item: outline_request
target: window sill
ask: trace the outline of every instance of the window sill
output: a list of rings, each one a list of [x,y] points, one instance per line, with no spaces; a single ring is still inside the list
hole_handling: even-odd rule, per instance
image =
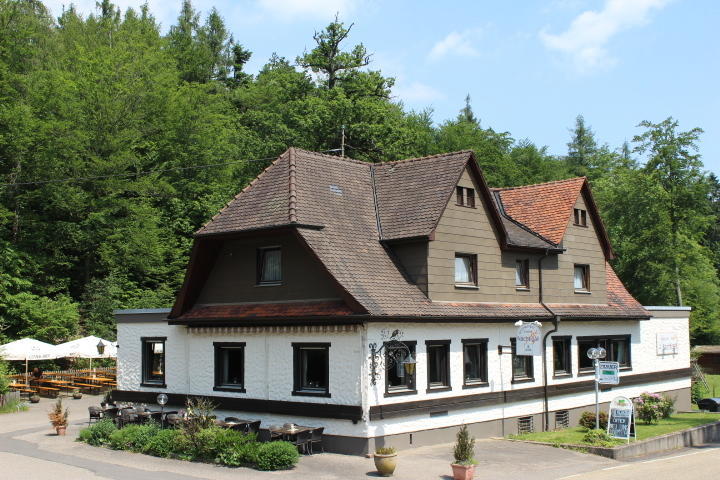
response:
[[[167,388],[167,385],[164,383],[151,383],[143,382],[139,385],[142,387],[161,388]]]
[[[524,377],[520,378],[514,378],[511,380],[511,384],[529,383],[535,381],[535,379],[531,377]]]
[[[575,292],[573,293],[577,294],[586,295],[590,295],[591,293],[591,291],[585,290],[579,290],[577,289],[573,291]]]
[[[530,288],[526,287],[521,287],[519,286],[515,288],[516,291],[525,292],[529,292],[530,290]]]
[[[311,391],[307,391],[299,390],[301,391],[293,390],[292,393],[293,396],[306,396],[319,397],[330,398],[331,394],[329,392]]]
[[[475,383],[467,383],[463,384],[462,388],[465,389],[479,388],[484,387],[488,387],[490,383],[486,382],[479,381]]]
[[[572,373],[564,372],[557,372],[559,373],[554,373],[552,378],[555,379],[559,379],[570,378],[574,377]]]
[[[430,387],[426,389],[426,393],[444,392],[453,390],[452,389],[452,387],[448,385],[444,385],[442,386],[438,386]]]
[[[253,286],[257,287],[266,287],[281,286],[284,284],[281,282],[266,282],[262,283],[258,283]]]
[[[243,387],[220,386],[216,386],[212,389],[215,391],[227,392],[246,393],[246,389]]]
[[[477,290],[480,288],[476,285],[470,285],[456,284],[454,285],[456,289],[466,289]]]
[[[417,390],[415,389],[397,389],[399,390],[394,390],[385,392],[384,397],[389,397],[407,395],[413,395],[417,394]]]

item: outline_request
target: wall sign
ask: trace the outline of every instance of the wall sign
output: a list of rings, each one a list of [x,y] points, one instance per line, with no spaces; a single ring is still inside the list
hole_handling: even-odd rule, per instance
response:
[[[619,363],[610,361],[598,361],[598,382],[601,384],[609,384],[616,385],[620,383],[619,376]]]
[[[541,330],[539,326],[534,323],[524,323],[517,329],[516,340],[516,355],[521,356],[532,356],[541,355]]]
[[[678,353],[678,339],[676,333],[658,333],[657,335],[656,352],[657,356],[670,355],[674,355]]]
[[[634,422],[635,424],[634,407],[631,401],[625,397],[620,396],[615,398],[611,401],[608,422],[608,428],[607,432],[609,436],[616,438],[625,439],[629,442],[630,436],[635,436]]]

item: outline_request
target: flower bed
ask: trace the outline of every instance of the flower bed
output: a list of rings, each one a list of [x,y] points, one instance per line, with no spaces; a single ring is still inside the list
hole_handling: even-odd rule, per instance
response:
[[[288,442],[271,442],[263,443],[256,441],[255,435],[212,426],[193,429],[163,429],[157,424],[152,422],[144,425],[129,425],[119,430],[111,420],[106,419],[98,422],[81,431],[78,440],[94,446],[103,446],[119,450],[127,450],[165,458],[174,458],[184,460],[216,463],[232,467],[244,466],[264,470],[277,470],[290,468],[298,462],[299,455],[295,446]]]

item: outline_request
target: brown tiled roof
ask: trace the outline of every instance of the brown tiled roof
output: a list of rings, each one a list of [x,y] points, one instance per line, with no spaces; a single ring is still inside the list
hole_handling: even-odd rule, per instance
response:
[[[609,305],[626,309],[647,312],[643,307],[627,290],[619,278],[610,264],[606,261],[606,281],[608,296],[608,303]]]
[[[298,302],[274,303],[207,305],[195,307],[176,319],[180,321],[215,320],[235,320],[240,319],[263,318],[305,317],[326,316],[338,316],[349,315],[353,313],[343,301],[323,301],[321,302]]]
[[[561,243],[563,237],[574,206],[583,185],[586,181],[585,177],[580,177],[546,183],[512,188],[495,189],[499,194],[505,212],[509,216],[556,245]]]

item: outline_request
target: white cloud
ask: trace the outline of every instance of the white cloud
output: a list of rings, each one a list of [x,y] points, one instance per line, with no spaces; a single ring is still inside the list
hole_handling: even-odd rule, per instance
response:
[[[472,57],[478,56],[479,53],[473,45],[473,41],[477,39],[479,32],[478,30],[469,30],[462,32],[452,32],[433,46],[428,55],[431,60],[437,60],[443,57],[450,55]]]
[[[300,16],[308,17],[331,18],[339,12],[342,18],[347,18],[348,14],[354,11],[358,5],[358,0],[258,0],[258,5],[264,10],[283,19],[288,20],[294,19]]]
[[[635,27],[644,25],[649,22],[649,15],[651,11],[663,8],[671,0],[606,0],[603,9],[599,11],[586,10],[575,18],[565,32],[558,34],[551,34],[542,29],[539,36],[546,48],[563,52],[569,56],[579,71],[585,72],[612,65],[616,62],[607,51],[606,46],[613,36],[622,31]]]
[[[393,88],[393,96],[405,103],[426,103],[445,98],[445,95],[440,91],[428,85],[415,81],[408,84],[400,81]]]

